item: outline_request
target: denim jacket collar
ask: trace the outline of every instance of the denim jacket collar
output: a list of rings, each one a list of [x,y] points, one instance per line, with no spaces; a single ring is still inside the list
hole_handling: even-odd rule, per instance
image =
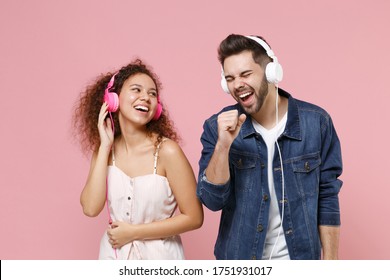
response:
[[[288,99],[288,117],[286,127],[284,133],[283,131],[283,136],[293,139],[302,140],[301,134],[301,130],[299,114],[297,105],[294,98],[290,94],[283,90],[284,89],[278,88],[279,95],[289,98]],[[256,134],[256,132],[253,126],[251,117],[247,114],[247,118],[242,127],[240,133],[242,138],[246,138]],[[239,106],[238,110],[240,114],[245,113],[242,107],[238,105]]]

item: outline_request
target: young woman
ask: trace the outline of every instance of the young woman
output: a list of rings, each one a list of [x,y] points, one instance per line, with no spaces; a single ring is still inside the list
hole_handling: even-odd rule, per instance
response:
[[[178,143],[178,136],[160,99],[160,83],[157,76],[141,60],[137,59],[114,74],[102,75],[82,94],[74,115],[74,125],[80,137],[82,147],[93,152],[88,177],[81,194],[81,203],[85,215],[95,217],[104,209],[106,201],[110,220],[109,225],[101,240],[99,259],[184,259],[184,252],[179,234],[199,228],[203,222],[203,212],[202,207],[196,196],[196,181],[192,168]],[[179,211],[175,216],[177,207]]]

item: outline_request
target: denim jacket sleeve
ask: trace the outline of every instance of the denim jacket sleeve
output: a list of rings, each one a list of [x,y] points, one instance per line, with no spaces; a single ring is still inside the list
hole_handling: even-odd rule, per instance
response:
[[[199,171],[197,187],[197,195],[203,204],[212,211],[216,211],[220,210],[225,206],[228,201],[230,193],[230,180],[224,184],[217,185],[212,183],[207,180],[205,172],[209,162],[213,154],[218,137],[217,119],[217,115],[213,115],[210,119],[206,120],[203,126],[203,132],[201,138],[201,142],[203,146],[201,157],[199,163]]]
[[[320,177],[318,215],[318,219],[319,225],[325,225],[336,226],[340,225],[340,212],[338,195],[343,182],[338,178],[342,172],[342,160],[340,142],[330,117],[329,115],[322,127],[321,131],[322,135],[321,168]]]

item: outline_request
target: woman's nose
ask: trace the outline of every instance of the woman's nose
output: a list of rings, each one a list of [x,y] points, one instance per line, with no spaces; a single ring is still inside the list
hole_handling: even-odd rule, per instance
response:
[[[147,90],[142,90],[141,93],[141,98],[144,100],[149,100],[150,99],[149,92],[148,94]]]

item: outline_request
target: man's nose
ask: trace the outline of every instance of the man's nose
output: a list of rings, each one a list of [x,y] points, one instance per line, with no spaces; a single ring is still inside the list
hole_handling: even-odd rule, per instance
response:
[[[237,78],[234,80],[234,84],[233,85],[235,90],[243,88],[245,84],[241,78]]]

